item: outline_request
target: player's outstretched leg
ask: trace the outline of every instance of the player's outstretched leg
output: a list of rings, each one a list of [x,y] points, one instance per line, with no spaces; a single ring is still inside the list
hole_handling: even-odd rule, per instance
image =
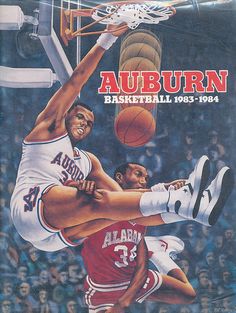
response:
[[[196,294],[193,288],[189,282],[186,276],[176,263],[174,261],[171,256],[175,256],[183,251],[184,247],[184,242],[180,238],[173,236],[166,236],[156,237],[147,236],[145,239],[148,249],[152,254],[150,260],[156,267],[161,275],[162,282],[160,288],[154,291],[147,299],[154,301],[176,304],[186,303],[190,303],[195,299]]]
[[[218,219],[227,200],[233,189],[234,183],[234,178],[232,170],[228,167],[224,166],[219,172],[215,178],[208,187],[209,188],[205,189],[202,195],[201,200],[197,214],[194,219],[196,221],[200,223],[205,225],[210,226],[214,225]]]
[[[144,216],[152,215],[160,213],[167,212],[175,213],[185,218],[189,219],[193,219],[193,213],[198,210],[199,204],[201,199],[202,193],[206,187],[209,176],[209,160],[207,156],[202,156],[198,161],[193,171],[190,175],[187,181],[185,186],[176,190],[171,190],[167,192],[150,192],[144,193],[141,198],[140,205],[141,210]],[[167,203],[164,201],[160,201],[165,197],[168,196]],[[162,212],[160,212],[161,205],[163,208]]]

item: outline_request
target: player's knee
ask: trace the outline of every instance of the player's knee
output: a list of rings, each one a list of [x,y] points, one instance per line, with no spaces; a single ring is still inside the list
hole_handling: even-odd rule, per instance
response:
[[[185,298],[186,304],[190,304],[193,303],[196,297],[196,293],[194,289],[193,289],[191,285],[189,285],[186,289],[185,294]]]

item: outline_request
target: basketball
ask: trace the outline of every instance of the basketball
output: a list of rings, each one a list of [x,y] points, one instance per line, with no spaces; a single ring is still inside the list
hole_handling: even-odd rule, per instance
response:
[[[155,120],[152,115],[149,111],[141,107],[136,106],[132,106],[121,111],[117,116],[115,120],[114,126],[114,130],[117,137],[121,143],[127,145],[131,147],[138,147],[143,145],[147,143],[153,136],[155,132],[156,126]]]
[[[133,58],[134,57],[141,57],[145,58],[149,60],[156,66],[156,70],[160,70],[160,66],[161,58],[157,51],[154,48],[147,44],[143,43],[133,43],[128,46],[121,52],[119,64],[120,64],[121,67],[123,63],[129,59]]]
[[[125,38],[123,40],[121,46],[121,50],[122,52],[125,48],[134,43],[141,43],[146,44],[154,48],[160,57],[161,55],[161,50],[162,52],[161,43],[159,39],[155,34],[150,31],[143,29],[137,29],[127,34]]]
[[[154,64],[154,63],[147,59],[142,57],[133,57],[124,62],[122,66],[120,66],[119,70],[122,71],[155,71],[157,70],[155,65]],[[156,105],[155,103],[146,103],[130,104],[124,103],[121,105],[123,109],[133,105],[138,106],[144,107],[146,109],[150,111],[154,109]],[[141,95],[141,88],[143,85],[143,78],[139,76],[138,81],[138,89],[135,95]],[[132,84],[132,80],[130,78],[130,85]],[[149,94],[145,94],[146,97]]]
[[[129,59],[120,66],[119,71],[157,71],[155,64],[146,58],[142,57],[134,57]]]
[[[146,110],[151,111],[155,108],[157,104],[155,103],[146,103],[145,100],[139,100],[139,102],[137,103],[129,103],[123,102],[125,103],[120,103],[120,105],[121,109],[125,109],[125,108],[133,106],[137,106],[145,108]],[[143,85],[143,77],[138,77],[138,88],[136,93],[132,95],[143,95],[148,97],[149,96],[153,96],[153,94],[142,94],[141,89]],[[129,80],[129,85],[131,86],[133,83],[131,77]],[[120,95],[125,95],[124,93],[120,93]]]

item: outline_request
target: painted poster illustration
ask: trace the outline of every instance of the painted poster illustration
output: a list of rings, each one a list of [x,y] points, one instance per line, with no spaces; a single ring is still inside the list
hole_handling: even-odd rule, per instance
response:
[[[1,61],[0,66],[1,105],[1,128],[0,163],[1,167],[0,292],[0,313],[124,313],[236,313],[236,278],[235,149],[236,131],[235,26],[236,0],[105,1],[50,0],[26,1],[0,0]]]

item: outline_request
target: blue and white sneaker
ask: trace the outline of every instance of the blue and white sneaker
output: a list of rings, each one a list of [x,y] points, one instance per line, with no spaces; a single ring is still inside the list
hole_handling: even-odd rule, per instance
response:
[[[171,191],[170,192],[169,200],[167,206],[167,211],[175,213],[187,219],[192,219],[196,217],[198,213],[200,203],[203,192],[207,184],[210,172],[210,163],[208,157],[204,155],[198,161],[193,171],[189,176],[189,177],[186,181],[185,186],[177,190]]]
[[[215,178],[208,187],[209,188],[205,189],[202,195],[200,203],[199,208],[196,212],[198,213],[194,216],[194,220],[200,223],[205,225],[210,226],[214,225],[217,221],[220,215],[227,200],[233,189],[234,183],[234,178],[232,170],[228,167],[224,166],[219,172]]]

